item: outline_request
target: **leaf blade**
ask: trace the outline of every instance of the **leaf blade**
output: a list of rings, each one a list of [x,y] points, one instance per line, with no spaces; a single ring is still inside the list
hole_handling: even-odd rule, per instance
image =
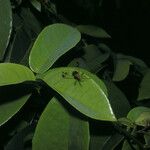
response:
[[[12,15],[10,1],[8,0],[2,1],[4,0],[0,0],[0,16],[1,20],[4,20],[0,22],[0,34],[2,38],[0,38],[0,60],[2,60],[4,56],[6,48],[8,44],[10,38],[12,27]]]
[[[78,25],[76,28],[82,33],[93,37],[100,38],[111,38],[111,36],[103,29],[99,27],[91,25]]]
[[[82,69],[76,68],[67,67],[65,68],[66,67],[62,68],[53,69],[44,74],[44,75],[40,78],[45,82],[52,88],[56,91],[68,102],[79,111],[88,116],[95,119],[102,120],[112,121],[116,121],[116,119],[108,99],[107,96],[107,90],[103,82],[98,78],[92,74]],[[80,74],[80,76],[83,72],[86,76],[85,80],[81,83],[73,78],[71,73],[78,70]],[[64,78],[63,79],[62,73],[66,71],[69,75],[70,79]],[[93,90],[94,88],[94,92],[92,92]]]
[[[74,28],[70,26],[63,24],[58,24],[58,23],[46,27],[40,34],[34,44],[32,49],[30,53],[29,60],[29,65],[32,70],[37,73],[43,73],[49,69],[59,57],[60,57],[76,45],[80,40],[81,36],[79,32]]]
[[[11,63],[1,63],[0,66],[0,78],[1,78],[0,82],[0,86],[3,86],[12,84],[16,84],[21,83],[25,81],[31,80],[33,81],[35,80],[35,76],[34,75],[30,69],[22,65]]]
[[[59,101],[55,98],[53,98],[49,103],[41,116],[37,126],[33,140],[33,150],[50,150],[48,149],[57,150],[77,150],[75,149],[82,150],[88,150],[89,137],[88,124],[87,122],[78,118],[72,116]],[[51,140],[46,140],[49,139]]]
[[[28,94],[26,95],[21,97],[16,99],[17,100],[15,100],[8,102],[7,102],[0,104],[0,126],[4,124],[14,116],[23,106],[27,101],[31,95],[32,94]]]

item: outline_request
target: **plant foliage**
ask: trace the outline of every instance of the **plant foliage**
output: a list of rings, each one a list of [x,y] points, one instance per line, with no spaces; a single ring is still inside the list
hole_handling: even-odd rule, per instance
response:
[[[46,0],[31,0],[27,1],[19,0],[0,0],[0,33],[1,37],[0,44],[0,128],[1,133],[0,138],[1,141],[0,148],[7,150],[70,150],[115,150],[119,149],[123,150],[130,149],[150,149],[150,109],[149,105],[150,95],[150,69],[142,60],[135,57],[119,53],[115,53],[109,45],[113,41],[113,36],[109,33],[105,31],[105,26],[101,26],[87,23],[79,22],[66,18],[65,13],[59,14],[59,6],[62,2]],[[97,1],[86,0],[85,2],[78,0],[77,2],[73,2],[74,6],[88,12],[87,15],[92,14],[94,19],[95,10],[100,9],[104,2],[103,0]],[[114,1],[118,10],[120,7],[120,0]]]

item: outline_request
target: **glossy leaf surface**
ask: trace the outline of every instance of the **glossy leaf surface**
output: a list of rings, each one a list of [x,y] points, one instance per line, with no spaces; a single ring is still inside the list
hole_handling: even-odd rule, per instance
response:
[[[39,73],[43,73],[49,69],[59,57],[60,57],[72,48],[79,42],[81,37],[80,32],[76,31],[78,30],[70,26],[63,24],[54,24],[46,27],[39,35],[37,39],[34,44],[29,57],[29,63],[30,67],[34,72]]]
[[[52,88],[56,91],[68,102],[79,111],[88,116],[92,118],[100,120],[115,121],[116,119],[108,99],[107,96],[107,90],[104,84],[99,78],[83,69],[67,67],[65,68],[66,67],[62,68],[53,69],[45,73],[41,78]]]
[[[28,68],[22,65],[10,63],[1,63],[0,66],[0,86],[8,85],[12,84],[16,84],[21,83],[25,81],[32,81],[30,80],[34,81],[35,79],[35,77],[32,71]]]

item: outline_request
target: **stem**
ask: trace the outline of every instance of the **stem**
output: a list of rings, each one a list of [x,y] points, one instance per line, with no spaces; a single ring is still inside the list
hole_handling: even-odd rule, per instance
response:
[[[134,141],[134,143],[136,143],[139,147],[141,149],[145,149],[144,145],[142,144],[144,143],[142,143],[138,140],[132,135],[125,130],[119,126],[115,124],[114,125],[115,129],[117,129],[117,131],[118,131],[122,134],[127,138]]]

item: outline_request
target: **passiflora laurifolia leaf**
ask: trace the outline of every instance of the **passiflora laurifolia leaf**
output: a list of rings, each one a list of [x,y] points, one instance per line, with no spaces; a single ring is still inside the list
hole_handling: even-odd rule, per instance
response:
[[[52,99],[48,104],[45,109],[40,118],[37,125],[33,140],[33,150],[89,150],[89,127],[88,122],[75,116],[70,113],[58,99],[54,98],[52,98]]]
[[[100,38],[111,38],[111,36],[103,29],[97,26],[89,25],[78,25],[76,28],[82,33],[93,37]]]
[[[56,91],[69,103],[79,111],[88,116],[95,119],[102,120],[112,121],[116,121],[116,119],[108,99],[107,96],[107,90],[104,84],[99,78],[85,70],[77,68],[65,67],[63,68],[59,68],[53,69],[47,72],[43,75],[42,74],[41,79],[45,82],[52,88]]]
[[[30,67],[34,72],[39,73],[43,73],[49,69],[55,62],[57,59],[67,52],[72,48],[79,42],[81,37],[80,32],[76,29],[70,26],[64,24],[58,23],[56,24],[50,25],[45,28],[44,29],[39,35],[37,39],[34,44],[29,57],[29,63]]]
[[[145,126],[149,125],[150,121],[150,108],[141,106],[133,108],[129,113],[128,112],[127,118],[134,122],[136,124],[141,126]]]
[[[29,98],[31,94],[27,94],[27,95],[21,97],[14,100],[10,101],[10,99],[6,102],[1,103],[0,106],[0,126],[7,122],[9,120],[22,108]]]
[[[27,67],[22,65],[11,63],[0,63],[0,86],[10,85],[13,84],[17,84],[21,83],[25,81],[35,81],[35,77],[32,71]]]

